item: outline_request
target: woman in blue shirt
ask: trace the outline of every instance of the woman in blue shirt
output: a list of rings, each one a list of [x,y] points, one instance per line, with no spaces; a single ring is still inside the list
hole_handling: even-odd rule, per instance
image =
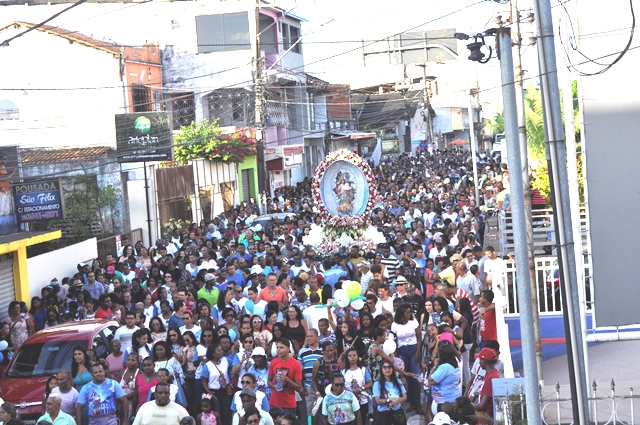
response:
[[[431,393],[433,398],[432,411],[434,415],[440,411],[443,403],[448,402],[454,402],[456,398],[462,395],[461,390],[461,372],[459,367],[455,349],[453,345],[445,341],[441,341],[438,350],[438,356],[431,371],[428,382],[431,387]]]
[[[404,386],[398,379],[393,368],[393,364],[387,360],[383,360],[381,368],[382,373],[379,380],[373,384],[373,395],[376,406],[377,406],[378,418],[381,424],[396,424],[396,416],[402,409],[402,403],[407,402],[407,392]],[[402,411],[401,415],[404,416]],[[406,423],[406,417],[404,422]]]

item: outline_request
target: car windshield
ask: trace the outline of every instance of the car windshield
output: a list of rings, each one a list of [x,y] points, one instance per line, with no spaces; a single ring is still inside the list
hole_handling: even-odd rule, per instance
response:
[[[69,341],[56,341],[23,345],[15,355],[10,368],[5,375],[8,377],[30,377],[47,376],[58,372],[61,370],[70,370],[73,357],[73,348],[79,345],[85,347],[87,346],[87,340],[73,340]]]

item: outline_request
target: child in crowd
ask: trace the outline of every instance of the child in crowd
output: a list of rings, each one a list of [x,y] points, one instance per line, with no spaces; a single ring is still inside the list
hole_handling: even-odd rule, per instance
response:
[[[481,319],[480,324],[480,336],[481,340],[480,347],[484,348],[486,341],[491,340],[497,340],[497,329],[495,311],[495,304],[493,303],[494,295],[493,290],[484,290],[481,294],[479,304],[482,309],[480,315]]]

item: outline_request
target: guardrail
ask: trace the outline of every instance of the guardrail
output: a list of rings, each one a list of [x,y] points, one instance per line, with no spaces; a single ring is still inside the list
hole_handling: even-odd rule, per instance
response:
[[[560,286],[557,257],[553,256],[535,256],[536,283],[538,290],[538,305],[540,314],[550,313],[555,314],[562,313],[562,308],[560,294]],[[517,278],[515,261],[505,261],[506,269],[505,277],[497,289],[500,290],[505,301],[505,316],[517,316],[519,312],[518,307]],[[587,301],[587,311],[591,310],[591,276],[589,264],[585,264],[584,277],[585,292]]]

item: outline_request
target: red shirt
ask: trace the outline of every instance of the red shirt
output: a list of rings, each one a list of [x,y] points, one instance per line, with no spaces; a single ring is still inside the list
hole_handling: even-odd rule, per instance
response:
[[[279,305],[282,305],[289,300],[284,290],[280,287],[276,285],[276,290],[274,295],[272,295],[268,286],[260,291],[259,295],[259,299],[267,302],[273,301],[277,301]]]
[[[493,398],[492,383],[492,379],[496,378],[500,378],[500,374],[497,370],[493,370],[485,375],[483,386],[480,394],[480,398],[485,397],[490,397],[491,399],[487,406],[485,410],[477,412],[493,418],[494,417],[493,412]],[[477,424],[489,424],[490,422],[481,419]]]
[[[486,310],[485,313],[484,320],[481,321],[480,329],[480,333],[482,341],[497,340],[497,331],[495,310],[496,309]]]
[[[268,375],[268,379],[272,381],[272,383],[276,384],[276,375],[278,372],[285,373],[290,380],[295,381],[302,381],[302,368],[300,362],[292,356],[287,361],[283,360],[278,356],[271,361]],[[283,408],[296,408],[297,404],[294,389],[285,383],[282,391],[277,391],[273,388],[271,398],[269,401],[270,406],[277,406]]]
[[[105,310],[101,307],[96,311],[95,316],[96,319],[101,319],[109,317],[113,315],[112,310],[110,309]]]

